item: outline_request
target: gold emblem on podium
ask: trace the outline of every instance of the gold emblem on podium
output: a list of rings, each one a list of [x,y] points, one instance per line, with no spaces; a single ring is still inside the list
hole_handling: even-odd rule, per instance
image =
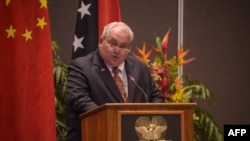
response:
[[[149,116],[142,116],[138,118],[135,123],[135,127],[136,133],[139,139],[138,141],[167,141],[165,138],[166,133],[167,129],[167,123],[165,119],[161,116],[152,116],[151,120]]]

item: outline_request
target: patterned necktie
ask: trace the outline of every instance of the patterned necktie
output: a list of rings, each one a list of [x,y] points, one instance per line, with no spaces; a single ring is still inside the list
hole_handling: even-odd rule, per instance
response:
[[[120,90],[122,97],[125,103],[126,101],[127,103],[127,97],[124,85],[120,77],[119,76],[119,70],[116,66],[115,68],[113,68],[114,77],[113,77],[117,85],[119,90]]]

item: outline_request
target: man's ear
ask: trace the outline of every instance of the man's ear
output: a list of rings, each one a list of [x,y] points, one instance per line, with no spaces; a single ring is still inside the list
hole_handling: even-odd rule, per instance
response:
[[[103,41],[104,41],[102,37],[100,37],[98,41],[99,45],[103,43]]]

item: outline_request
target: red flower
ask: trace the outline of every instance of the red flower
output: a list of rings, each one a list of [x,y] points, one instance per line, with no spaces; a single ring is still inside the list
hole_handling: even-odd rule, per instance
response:
[[[168,47],[169,36],[171,29],[170,27],[168,31],[166,34],[163,39],[162,44],[162,51],[165,55],[167,53]]]

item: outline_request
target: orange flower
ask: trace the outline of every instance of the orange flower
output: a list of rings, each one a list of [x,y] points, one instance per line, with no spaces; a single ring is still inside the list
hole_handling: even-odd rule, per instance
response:
[[[184,49],[183,45],[181,45],[178,50],[177,52],[178,62],[179,65],[184,65],[191,62],[192,61],[196,59],[194,58],[193,58],[186,60],[184,58],[189,52],[189,50],[184,51]]]
[[[133,55],[138,59],[144,62],[148,63],[150,61],[149,58],[153,50],[151,48],[147,53],[146,50],[146,43],[144,43],[142,47],[142,49],[138,48],[136,48],[140,56],[139,56],[132,52]]]
[[[174,82],[174,84],[176,89],[180,89],[182,84],[182,78],[179,77],[178,76]]]

